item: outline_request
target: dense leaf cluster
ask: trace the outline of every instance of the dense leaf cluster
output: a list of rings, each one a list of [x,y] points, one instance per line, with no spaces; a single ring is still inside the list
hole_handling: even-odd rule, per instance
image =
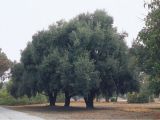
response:
[[[160,33],[160,1],[158,0],[153,0],[150,2],[152,3],[146,4],[148,8],[148,15],[146,16],[145,23],[145,27],[140,31],[137,39],[134,45],[133,46],[133,50],[134,48],[137,58],[137,60],[139,64],[143,71],[149,75],[150,75],[150,87],[154,93],[159,94],[160,92],[160,71]]]
[[[86,14],[81,14],[76,17],[68,22],[63,20],[59,21],[55,24],[49,26],[48,30],[44,30],[37,33],[33,36],[32,42],[28,43],[27,47],[23,51],[21,57],[21,63],[15,64],[12,70],[12,86],[10,90],[12,95],[16,97],[26,95],[29,97],[36,95],[37,92],[45,94],[49,97],[50,105],[55,105],[56,99],[58,92],[64,92],[65,96],[65,106],[69,106],[70,102],[70,98],[77,95],[84,97],[85,102],[87,107],[92,108],[95,96],[101,94],[105,96],[111,96],[114,94],[123,94],[129,91],[134,91],[138,90],[138,81],[133,69],[129,67],[130,55],[129,57],[128,49],[124,41],[125,35],[127,34],[121,34],[117,32],[116,28],[113,27],[113,18],[107,15],[105,11],[97,10],[92,14],[88,13]]]

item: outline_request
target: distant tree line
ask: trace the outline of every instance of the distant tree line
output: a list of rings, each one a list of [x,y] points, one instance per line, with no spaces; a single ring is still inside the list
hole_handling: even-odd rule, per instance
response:
[[[63,92],[65,96],[65,102],[64,106],[68,107],[70,105],[70,101],[71,97],[77,96],[83,96],[87,108],[93,108],[94,106],[93,102],[95,97],[101,94],[102,95],[107,98],[111,97],[114,93],[117,97],[120,94],[124,94],[128,92],[139,91],[139,83],[138,79],[139,73],[135,60],[136,60],[135,54],[133,54],[133,50],[127,47],[125,41],[126,33],[118,33],[116,28],[113,25],[113,18],[106,13],[105,11],[101,10],[96,10],[93,14],[89,13],[85,14],[81,14],[77,16],[69,21],[60,20],[55,24],[51,25],[47,30],[40,31],[33,35],[32,41],[28,43],[26,48],[22,51],[21,55],[21,59],[19,63],[14,64],[11,70],[12,76],[12,84],[10,90],[11,95],[17,98],[26,95],[29,97],[34,96],[38,93],[42,93],[48,96],[51,107],[55,105],[56,101],[57,94]]]

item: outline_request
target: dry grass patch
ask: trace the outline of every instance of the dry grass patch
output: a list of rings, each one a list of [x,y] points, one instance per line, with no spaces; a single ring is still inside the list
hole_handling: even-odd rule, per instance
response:
[[[44,118],[45,118],[45,120],[64,119],[160,119],[160,108],[160,104],[153,103],[151,104],[137,104],[117,103],[95,103],[95,109],[91,110],[89,110],[85,109],[85,103],[83,102],[72,102],[70,108],[65,108],[63,107],[63,103],[59,103],[55,104],[58,106],[54,107],[49,107],[48,104],[35,105],[19,106],[15,106],[11,107],[11,105],[9,108],[19,111],[27,112],[27,113]]]

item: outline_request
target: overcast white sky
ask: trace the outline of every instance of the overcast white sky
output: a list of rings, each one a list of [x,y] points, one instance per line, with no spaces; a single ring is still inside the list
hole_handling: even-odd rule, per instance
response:
[[[39,30],[46,29],[50,24],[54,23],[58,20],[63,19],[68,20],[74,17],[80,13],[87,12],[93,12],[97,9],[105,9],[107,13],[114,18],[114,24],[118,29],[119,32],[125,31],[129,33],[129,37],[127,39],[127,44],[131,47],[132,39],[136,38],[137,34],[141,29],[144,25],[144,21],[142,19],[146,16],[146,11],[143,6],[144,4],[144,0],[0,0],[0,47],[7,55],[9,59],[19,61],[20,57],[20,50],[23,50],[26,46],[27,42],[32,40],[32,35]]]

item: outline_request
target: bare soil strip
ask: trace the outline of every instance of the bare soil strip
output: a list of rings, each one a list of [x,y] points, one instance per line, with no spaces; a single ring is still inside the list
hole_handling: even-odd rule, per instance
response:
[[[85,109],[85,104],[82,102],[72,102],[70,108],[64,108],[62,103],[58,103],[56,107],[49,107],[48,104],[39,105],[35,105],[17,106],[8,106],[8,108],[15,110],[24,112],[28,113],[32,115],[38,116],[45,119],[45,120],[64,119],[76,119],[74,120],[81,119],[146,119],[160,119],[160,104],[156,103],[142,104],[137,104],[117,103],[95,103],[95,109],[91,110],[89,110]]]

